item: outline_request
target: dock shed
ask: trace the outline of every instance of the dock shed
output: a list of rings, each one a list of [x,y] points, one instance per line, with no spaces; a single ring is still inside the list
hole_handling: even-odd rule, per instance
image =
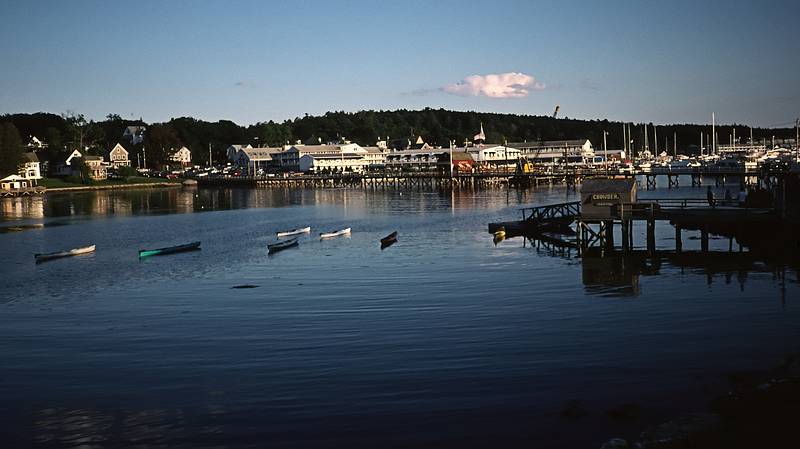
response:
[[[636,203],[637,199],[637,187],[635,179],[588,179],[584,180],[581,189],[581,218],[586,219],[608,220],[614,218],[614,213],[620,204],[627,204]]]

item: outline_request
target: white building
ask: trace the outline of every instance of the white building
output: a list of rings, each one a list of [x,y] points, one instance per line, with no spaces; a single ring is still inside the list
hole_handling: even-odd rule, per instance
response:
[[[578,139],[574,140],[542,141],[511,143],[507,145],[520,150],[520,156],[526,158],[529,162],[549,163],[564,162],[564,158],[571,163],[591,163],[594,159],[595,153],[590,141],[585,139]]]
[[[31,187],[28,180],[23,177],[18,175],[12,174],[0,180],[0,189],[5,190],[14,190],[23,189]]]
[[[72,175],[73,171],[71,166],[73,159],[80,158],[84,155],[78,149],[72,151],[68,156],[63,163],[57,165],[56,170],[56,175],[63,176],[68,176]]]
[[[19,175],[28,180],[30,186],[34,186],[38,183],[38,179],[42,179],[39,160],[34,152],[27,152],[23,154],[23,162],[19,170]]]
[[[394,170],[421,171],[435,171],[441,154],[445,152],[449,152],[449,149],[435,149],[429,146],[423,149],[412,149],[392,151],[385,154],[386,159],[385,164],[386,168]]]
[[[121,144],[117,143],[108,153],[108,157],[110,166],[114,168],[118,168],[122,166],[130,166],[129,153]]]
[[[298,170],[304,172],[354,172],[361,173],[368,170],[372,167],[383,166],[386,160],[385,153],[377,147],[369,147],[365,148],[355,143],[344,143],[342,144],[316,145],[295,145],[284,152],[277,154],[277,158],[281,167],[290,170]]]
[[[484,168],[494,168],[506,166],[514,167],[520,158],[521,152],[519,149],[510,146],[496,145],[479,145],[465,149],[473,158],[476,163]],[[457,151],[464,151],[462,148]]]
[[[187,147],[183,146],[172,154],[170,157],[170,161],[176,162],[181,164],[182,166],[186,166],[191,165],[191,152]]]

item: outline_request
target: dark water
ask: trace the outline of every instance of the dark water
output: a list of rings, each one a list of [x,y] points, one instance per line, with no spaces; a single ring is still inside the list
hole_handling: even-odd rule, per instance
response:
[[[640,255],[579,259],[515,237],[494,245],[485,224],[518,218],[518,206],[575,199],[563,190],[428,192],[398,192],[175,189],[87,193],[1,201],[2,228],[20,228],[0,233],[0,364],[0,439],[6,447],[562,447],[597,447],[610,436],[632,437],[646,425],[684,410],[701,409],[706,400],[723,390],[726,371],[767,367],[798,347],[800,316],[797,271],[778,264],[727,254],[728,240],[712,240],[713,256],[676,258],[667,251],[652,259]],[[314,229],[298,246],[268,257],[266,247],[276,231],[308,225]],[[137,250],[195,241],[202,240],[202,251],[138,261]],[[81,246],[96,243],[96,254],[35,265],[31,254]],[[606,411],[625,403],[637,404],[641,412],[628,421],[612,420]],[[319,242],[317,232],[350,226],[352,236]],[[674,247],[672,227],[658,225],[658,247],[664,250]],[[703,197],[704,189],[682,189],[648,194]],[[381,251],[378,239],[397,229],[399,242]],[[561,413],[567,408],[585,410],[585,416],[571,420]],[[698,250],[701,243],[686,236],[684,251]],[[637,245],[644,243],[643,229],[637,229]],[[247,283],[258,288],[232,289]]]

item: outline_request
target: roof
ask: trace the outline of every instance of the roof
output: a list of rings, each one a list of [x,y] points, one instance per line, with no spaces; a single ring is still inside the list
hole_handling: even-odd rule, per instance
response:
[[[86,161],[98,161],[96,160],[102,161],[104,160],[102,156],[99,156],[87,155],[82,157],[82,159]]]
[[[509,143],[508,146],[518,148],[547,148],[570,147],[579,147],[584,145],[588,139],[574,139],[570,140],[562,140],[540,141],[523,142]]]
[[[367,153],[376,154],[382,154],[385,152],[378,147],[362,147],[363,149],[367,151]]]
[[[146,128],[143,126],[127,126],[123,134],[126,135],[133,135],[145,131]]]
[[[250,160],[271,160],[273,155],[282,152],[282,147],[259,147],[257,148],[242,148],[239,150],[247,155]]]
[[[38,158],[34,152],[27,152],[23,153],[22,158],[23,162],[39,162]]]
[[[468,153],[461,151],[454,151],[452,154],[452,161],[465,161],[474,162],[473,157]],[[449,160],[450,156],[450,152],[441,152],[439,161],[445,161]]]
[[[635,186],[635,179],[630,178],[626,179],[608,179],[598,178],[596,179],[585,179],[582,184],[581,189],[581,193],[629,193]]]

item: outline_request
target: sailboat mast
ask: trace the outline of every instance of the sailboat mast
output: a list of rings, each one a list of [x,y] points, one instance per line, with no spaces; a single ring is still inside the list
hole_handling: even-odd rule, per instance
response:
[[[712,112],[712,143],[711,154],[716,154],[716,140],[715,121],[715,114],[716,113]]]

